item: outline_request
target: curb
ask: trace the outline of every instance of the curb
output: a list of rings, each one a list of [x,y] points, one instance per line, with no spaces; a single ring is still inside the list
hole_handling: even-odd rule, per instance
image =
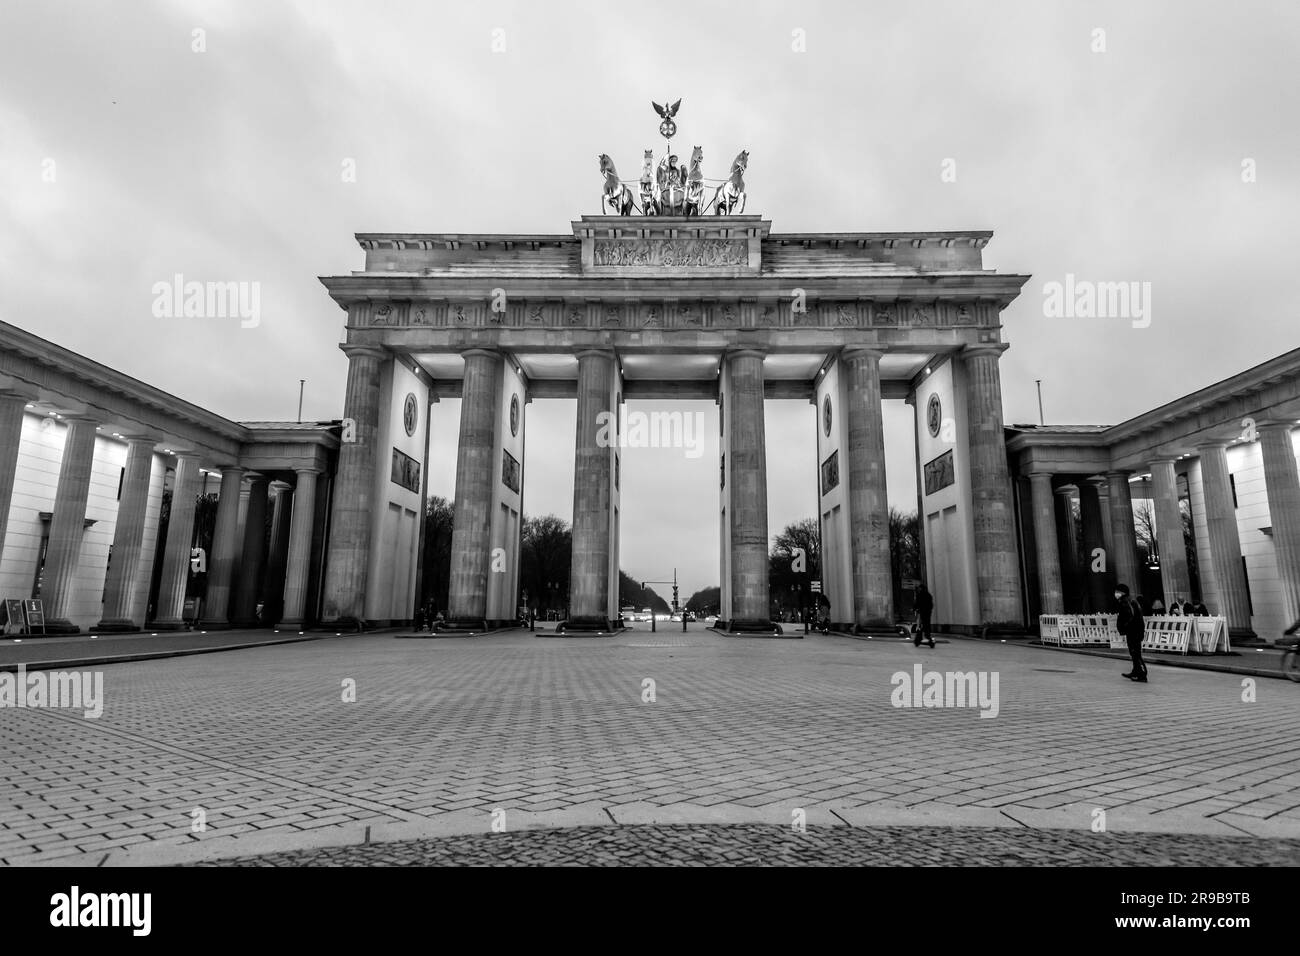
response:
[[[112,867],[184,865],[268,854],[538,830],[561,830],[586,827],[630,827],[654,825],[769,825],[783,830],[798,821],[808,826],[857,828],[906,827],[946,829],[980,827],[1020,830],[1067,830],[1092,832],[1097,809],[1106,809],[1104,833],[1220,836],[1247,839],[1300,839],[1300,822],[1270,821],[1230,812],[1211,817],[1171,813],[1150,814],[1078,803],[1051,809],[877,803],[856,807],[786,801],[760,806],[632,803],[613,805],[595,801],[539,813],[500,807],[455,811],[416,821],[368,825],[349,823],[310,831],[271,832],[229,837],[187,838],[171,845],[157,842],[120,849],[47,857],[40,853],[9,859],[8,866],[73,867]],[[493,830],[497,821],[505,829]]]

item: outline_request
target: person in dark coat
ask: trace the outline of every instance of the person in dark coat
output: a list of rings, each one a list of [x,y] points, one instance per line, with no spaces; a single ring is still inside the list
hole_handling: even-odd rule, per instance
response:
[[[934,605],[933,597],[923,583],[918,585],[916,600],[916,609],[919,626],[914,636],[914,644],[919,648],[923,636],[928,641],[929,648],[934,648],[935,644],[931,631],[931,617]]]
[[[1130,598],[1128,585],[1118,584],[1115,591],[1115,598],[1118,606],[1117,629],[1125,638],[1132,661],[1132,670],[1122,676],[1136,682],[1147,683],[1147,669],[1143,660],[1141,644],[1144,634],[1144,623],[1140,607]]]

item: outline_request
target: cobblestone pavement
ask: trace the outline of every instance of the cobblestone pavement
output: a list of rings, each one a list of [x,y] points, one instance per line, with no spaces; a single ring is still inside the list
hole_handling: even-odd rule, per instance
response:
[[[417,825],[469,813],[486,822],[494,807],[540,819],[582,808],[646,808],[747,809],[762,820],[788,824],[793,807],[842,807],[850,814],[903,805],[955,825],[965,813],[1013,814],[1019,827],[1047,825],[1088,831],[1092,810],[1105,809],[1116,831],[1127,818],[1142,828],[1276,837],[1300,834],[1300,685],[1260,679],[1254,702],[1244,702],[1241,676],[1154,667],[1147,686],[1121,679],[1119,662],[968,640],[917,649],[907,642],[814,636],[801,640],[726,638],[698,628],[686,634],[631,632],[612,638],[535,638],[524,632],[426,641],[366,635],[103,667],[105,707],[97,721],[70,710],[0,708],[0,858],[13,865],[238,837],[233,855],[264,852],[267,837],[317,838],[347,827]],[[928,669],[987,672],[1000,678],[997,718],[983,719],[976,708],[895,708],[891,678],[919,663]],[[725,817],[668,822],[753,823]]]
[[[350,866],[633,865],[676,866],[729,865],[758,866],[1163,866],[1202,865],[1209,859],[1222,866],[1294,866],[1300,863],[1300,840],[1271,840],[1179,834],[1112,834],[1051,830],[1003,830],[975,827],[810,827],[800,833],[788,826],[742,825],[595,826],[327,848],[226,859],[198,865],[219,866]]]

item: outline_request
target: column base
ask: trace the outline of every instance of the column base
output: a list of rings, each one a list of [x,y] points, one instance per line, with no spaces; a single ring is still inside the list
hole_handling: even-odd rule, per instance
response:
[[[738,619],[733,619],[728,621],[719,620],[715,626],[716,631],[733,635],[756,636],[781,636],[785,633],[780,625],[770,620]],[[801,628],[798,637],[803,637]]]
[[[200,629],[220,631],[232,629],[234,625],[227,620],[217,620],[211,621],[205,620],[201,620],[196,624]]]
[[[492,629],[486,619],[459,619],[435,625],[435,633],[444,633],[448,632],[468,634],[480,634]]]
[[[166,619],[156,621],[152,623],[151,628],[154,631],[174,631],[191,630],[190,623],[180,619]]]
[[[42,629],[44,634],[64,635],[81,634],[81,628],[65,619],[46,620]],[[25,635],[28,636],[41,636],[39,635]]]
[[[353,617],[344,617],[329,621],[324,621],[314,626],[313,630],[317,631],[352,632],[359,633],[366,630],[366,621]],[[257,627],[257,623],[249,626]]]
[[[558,623],[556,629],[556,633],[594,634],[598,636],[613,633],[620,629],[612,625],[607,618],[572,618]]]
[[[115,619],[111,620],[104,620],[97,623],[91,630],[106,633],[124,633],[139,632],[144,629],[131,620],[127,619]]]

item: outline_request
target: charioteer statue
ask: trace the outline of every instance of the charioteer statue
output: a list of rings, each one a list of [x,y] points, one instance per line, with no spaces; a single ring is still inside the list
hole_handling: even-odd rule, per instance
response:
[[[639,207],[630,188],[619,177],[612,159],[606,153],[599,156],[600,170],[606,182],[602,196],[602,210],[607,208],[616,215],[629,216],[635,208],[645,216],[700,216],[712,209],[715,215],[743,213],[746,199],[743,175],[747,167],[748,151],[741,151],[733,161],[728,179],[721,182],[708,204],[704,203],[705,181],[702,171],[702,150],[698,145],[693,148],[689,166],[682,166],[671,147],[671,138],[676,132],[675,116],[681,104],[681,99],[665,106],[651,103],[662,120],[658,131],[669,141],[664,155],[656,168],[652,150],[645,149],[639,187]]]

